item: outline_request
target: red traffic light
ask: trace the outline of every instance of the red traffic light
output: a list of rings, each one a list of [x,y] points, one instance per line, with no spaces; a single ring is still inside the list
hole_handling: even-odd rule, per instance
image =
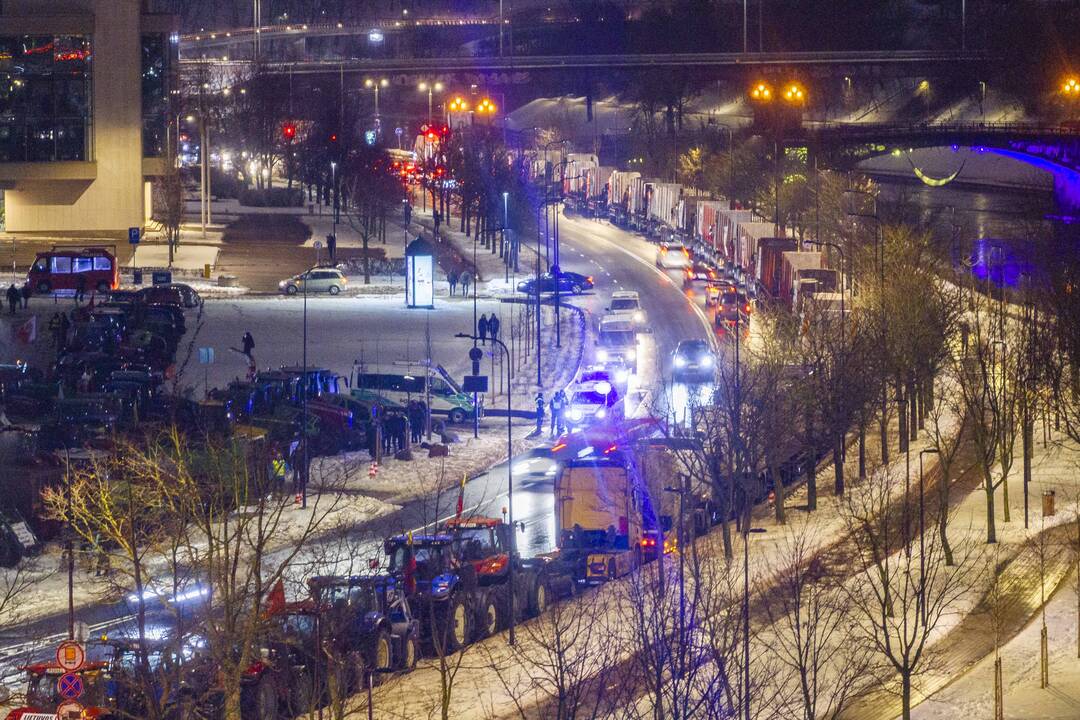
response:
[[[295,123],[289,122],[283,123],[282,129],[283,135],[285,139],[290,140],[294,139],[296,135],[296,127]]]
[[[329,141],[332,143],[336,143],[338,139],[338,135],[336,133],[332,133],[329,137]]]

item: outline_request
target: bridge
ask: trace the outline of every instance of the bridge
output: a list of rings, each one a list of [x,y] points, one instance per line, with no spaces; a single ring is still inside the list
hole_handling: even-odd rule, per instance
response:
[[[861,160],[916,147],[969,147],[980,153],[989,153],[1008,157],[1049,173],[1053,177],[1055,194],[1061,206],[1071,213],[1080,213],[1080,122],[1067,121],[1059,123],[809,123],[783,130],[782,140],[785,145],[804,145],[828,166],[849,169]]]
[[[953,70],[963,64],[984,66],[989,59],[985,54],[977,52],[927,51],[867,51],[829,52],[812,51],[804,52],[743,53],[739,52],[717,53],[526,55],[497,57],[460,55],[456,56],[328,59],[320,60],[273,61],[260,63],[260,68],[266,72],[284,74],[366,73],[501,72],[595,68],[604,69],[636,69],[690,67],[701,68],[742,68],[758,70],[769,67],[786,68],[832,68],[837,70],[862,66],[890,66],[902,68],[904,72],[916,72],[934,67],[948,67]],[[243,69],[254,65],[250,60],[186,59],[181,60],[181,67],[188,69],[208,63],[222,69]]]

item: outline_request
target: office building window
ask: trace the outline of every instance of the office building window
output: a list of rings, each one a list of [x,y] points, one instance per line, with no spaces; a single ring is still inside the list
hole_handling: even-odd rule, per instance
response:
[[[91,97],[91,43],[87,36],[0,35],[0,162],[39,162],[90,159]]]
[[[160,34],[144,34],[142,38],[142,104],[143,154],[147,157],[159,157],[164,156],[168,140],[167,131],[170,81],[170,58],[171,46],[166,35]]]

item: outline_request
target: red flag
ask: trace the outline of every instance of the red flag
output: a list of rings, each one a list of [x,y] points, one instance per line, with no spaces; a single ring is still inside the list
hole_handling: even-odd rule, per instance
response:
[[[267,604],[265,612],[266,616],[272,616],[285,610],[286,602],[283,580],[279,579],[272,588],[268,594],[267,599]]]
[[[18,340],[24,344],[31,344],[37,339],[37,327],[36,314],[16,329],[15,333]]]
[[[459,520],[463,512],[464,492],[467,479],[467,474],[463,474],[463,475],[459,489],[459,493],[457,501],[456,516]]]

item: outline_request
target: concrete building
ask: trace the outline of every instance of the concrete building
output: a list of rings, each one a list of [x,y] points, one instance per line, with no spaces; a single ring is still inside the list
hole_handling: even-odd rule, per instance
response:
[[[156,13],[155,0],[0,0],[0,188],[3,192],[7,232],[77,236],[126,235],[128,227],[143,226],[151,213],[151,180],[164,172],[168,138],[171,80],[175,66],[177,21],[174,16]]]

